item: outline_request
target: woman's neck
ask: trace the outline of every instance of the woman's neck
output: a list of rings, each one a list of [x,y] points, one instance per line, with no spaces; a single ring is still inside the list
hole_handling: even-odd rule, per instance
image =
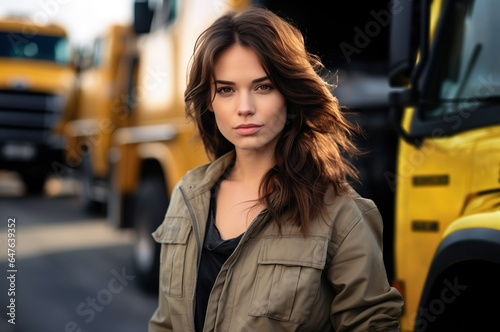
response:
[[[236,181],[250,185],[254,184],[258,187],[263,177],[274,165],[274,154],[264,153],[256,151],[237,150],[235,163],[230,175],[231,180]]]

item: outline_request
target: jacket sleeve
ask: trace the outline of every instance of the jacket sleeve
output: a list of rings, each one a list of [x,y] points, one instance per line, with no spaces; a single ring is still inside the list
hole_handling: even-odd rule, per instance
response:
[[[348,331],[352,332],[359,331],[399,331],[398,317],[400,316],[403,304],[403,299],[397,290],[389,285],[383,261],[382,250],[382,219],[377,209],[372,202],[372,207],[362,214],[359,210],[347,212],[342,218],[351,220],[339,223],[346,225],[341,231],[342,235],[333,240],[334,250],[332,259],[327,271],[327,276],[336,294],[331,305],[330,314],[332,324],[336,332]]]

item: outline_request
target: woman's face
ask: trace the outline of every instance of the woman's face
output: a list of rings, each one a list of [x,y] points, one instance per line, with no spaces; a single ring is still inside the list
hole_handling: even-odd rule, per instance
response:
[[[274,153],[275,147],[286,121],[286,105],[284,97],[272,83],[261,65],[255,52],[250,48],[235,44],[221,53],[215,65],[212,92],[215,96],[210,110],[214,112],[217,125],[223,136],[235,146],[236,151],[249,150],[262,153]]]

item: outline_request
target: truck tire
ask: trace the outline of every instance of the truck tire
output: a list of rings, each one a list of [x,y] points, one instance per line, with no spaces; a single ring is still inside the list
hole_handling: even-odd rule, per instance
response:
[[[449,267],[434,281],[426,301],[419,304],[419,314],[415,322],[415,332],[436,332],[449,331],[458,332],[481,331],[500,331],[500,323],[498,319],[500,290],[498,283],[500,276],[500,264],[493,262],[479,259],[477,260],[465,260]]]
[[[79,196],[81,204],[85,211],[92,212],[103,212],[105,208],[105,201],[96,199],[96,180],[93,175],[92,170],[92,166],[90,157],[87,152],[82,158],[82,162],[79,168],[79,174],[80,185]]]
[[[25,190],[26,194],[33,195],[39,195],[44,193],[45,183],[47,178],[47,174],[43,173],[36,173],[22,172],[21,177],[25,186]]]
[[[134,200],[133,216],[134,226],[136,233],[136,239],[134,245],[133,261],[135,269],[140,285],[145,291],[158,292],[159,275],[160,245],[154,241],[151,234],[161,224],[168,205],[168,200],[165,183],[162,177],[156,176],[146,176],[141,182],[136,196]]]

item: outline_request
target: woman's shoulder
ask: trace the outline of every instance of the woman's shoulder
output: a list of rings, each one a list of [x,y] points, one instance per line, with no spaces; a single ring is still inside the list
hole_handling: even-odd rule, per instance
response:
[[[332,239],[336,242],[341,242],[350,232],[354,227],[361,223],[370,227],[382,228],[382,222],[380,214],[377,207],[373,201],[369,199],[361,197],[351,186],[348,193],[343,195],[337,195],[333,193],[333,188],[326,193],[325,198],[325,202],[327,217],[327,221],[331,224],[332,230]]]
[[[370,199],[365,198],[360,196],[350,185],[347,193],[340,195],[336,194],[333,188],[334,187],[330,187],[325,194],[325,205],[327,209],[330,213],[345,213],[349,212],[360,216],[364,214],[369,211],[377,208],[374,202]]]

